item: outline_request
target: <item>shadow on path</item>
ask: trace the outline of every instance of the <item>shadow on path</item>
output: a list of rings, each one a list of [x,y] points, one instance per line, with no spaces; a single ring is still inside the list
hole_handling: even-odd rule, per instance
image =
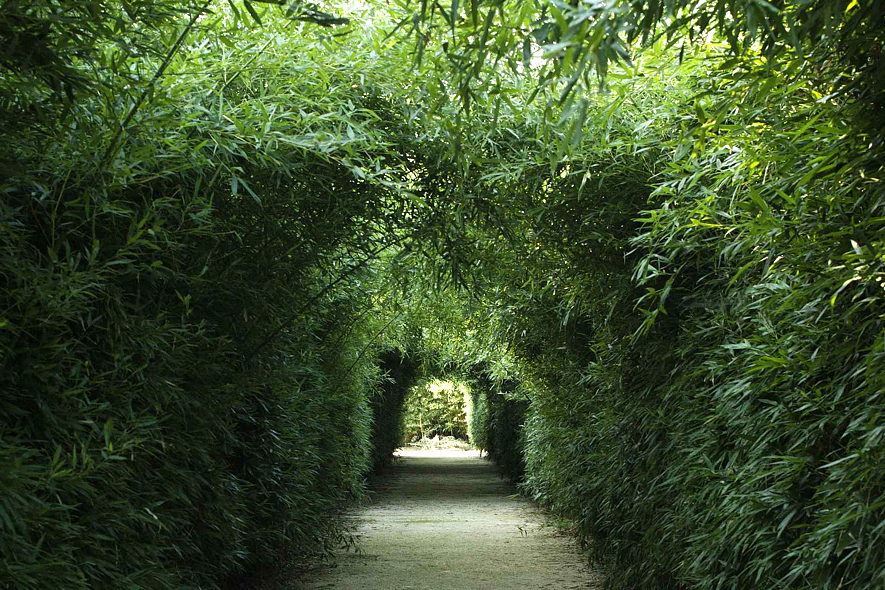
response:
[[[372,504],[360,513],[358,531],[362,553],[340,553],[338,567],[319,570],[295,588],[357,590],[471,590],[546,589],[569,590],[602,587],[598,576],[589,571],[571,539],[558,533],[552,527],[542,527],[543,518],[529,501],[513,496],[514,488],[499,478],[494,468],[474,451],[404,451],[389,475],[382,479]]]

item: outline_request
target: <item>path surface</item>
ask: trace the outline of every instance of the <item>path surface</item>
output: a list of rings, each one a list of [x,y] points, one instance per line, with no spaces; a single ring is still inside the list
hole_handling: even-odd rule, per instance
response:
[[[542,527],[543,517],[526,499],[511,496],[515,489],[499,478],[495,469],[474,451],[404,451],[389,477],[384,478],[372,504],[360,514],[359,534],[362,554],[341,553],[338,567],[317,571],[298,588],[350,590],[525,590],[548,589],[565,590],[601,588],[601,581],[589,571],[569,538],[557,533],[553,527]]]

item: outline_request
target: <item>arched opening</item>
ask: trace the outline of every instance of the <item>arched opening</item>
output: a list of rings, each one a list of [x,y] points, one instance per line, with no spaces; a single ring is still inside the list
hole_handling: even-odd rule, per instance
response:
[[[403,442],[407,445],[425,445],[433,440],[454,443],[456,441],[469,442],[468,424],[472,414],[472,403],[469,386],[465,381],[449,375],[447,378],[427,377],[418,381],[410,390],[405,402],[403,417]]]
[[[332,559],[339,544],[353,541],[346,510],[370,499],[366,478],[390,463],[404,436],[466,435],[521,492],[549,509],[604,568],[609,587],[666,590],[879,588],[885,575],[885,219],[885,72],[881,1],[849,0],[383,2],[330,3],[148,0],[4,0],[0,17],[0,588],[35,590],[230,588],[259,571]],[[469,391],[462,418],[458,387],[442,388],[433,378],[463,382]],[[520,563],[501,543],[495,567]]]

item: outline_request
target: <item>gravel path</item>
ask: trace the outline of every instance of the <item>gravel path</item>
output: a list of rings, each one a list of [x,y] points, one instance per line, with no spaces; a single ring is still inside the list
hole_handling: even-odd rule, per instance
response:
[[[546,589],[569,590],[601,587],[601,580],[586,567],[570,538],[558,533],[551,527],[542,527],[543,517],[527,500],[513,496],[514,488],[501,480],[492,466],[474,451],[403,451],[390,476],[384,478],[372,504],[361,512],[358,532],[362,554],[341,553],[337,567],[316,571],[299,587],[308,590],[330,589],[349,590],[525,590]]]

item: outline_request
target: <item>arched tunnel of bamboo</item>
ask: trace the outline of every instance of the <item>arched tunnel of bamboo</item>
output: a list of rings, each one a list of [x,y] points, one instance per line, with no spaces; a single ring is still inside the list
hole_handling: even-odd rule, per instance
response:
[[[228,0],[2,0],[0,15],[0,590],[177,590],[597,588],[649,590],[879,590],[885,585],[885,57],[881,0],[539,0],[328,2]]]

